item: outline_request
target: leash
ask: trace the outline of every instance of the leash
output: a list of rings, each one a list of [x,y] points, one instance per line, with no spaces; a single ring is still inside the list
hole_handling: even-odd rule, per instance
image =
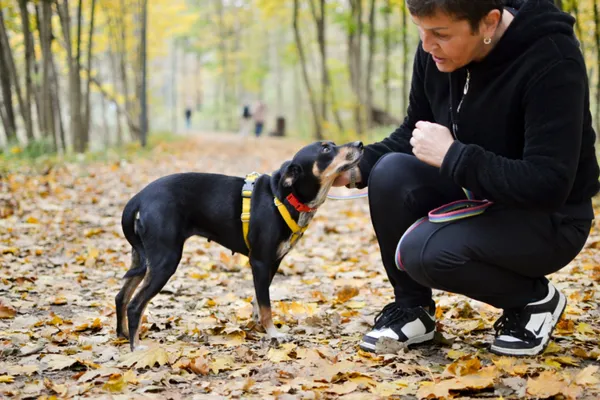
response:
[[[400,239],[396,247],[395,260],[396,266],[399,270],[406,271],[401,260],[401,255],[400,251],[401,245],[406,236],[424,222],[427,221],[434,223],[444,223],[464,219],[482,214],[488,208],[494,203],[488,200],[476,200],[473,194],[468,190],[463,188],[467,198],[466,200],[459,200],[434,209],[429,212],[427,216],[421,218],[414,222],[405,232]]]

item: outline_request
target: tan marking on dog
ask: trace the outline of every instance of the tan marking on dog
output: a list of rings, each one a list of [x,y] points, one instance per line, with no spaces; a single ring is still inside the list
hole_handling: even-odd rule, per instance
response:
[[[286,336],[285,334],[280,332],[273,324],[271,308],[266,306],[259,306],[259,311],[261,324],[265,329],[270,338],[282,338]]]
[[[135,291],[141,282],[144,278],[144,276],[135,276],[133,277],[127,278],[121,290],[125,292],[124,293],[123,302],[121,306],[121,320],[117,322],[122,332],[125,337],[129,337],[127,321],[127,307]]]
[[[313,166],[313,172],[318,171],[320,172],[314,175],[320,179],[320,188],[318,193],[314,200],[307,205],[312,208],[317,208],[325,202],[328,193],[335,180],[340,174],[339,169],[355,162],[356,157],[350,160],[348,158],[348,154],[352,154],[354,150],[348,147],[343,147],[336,156],[333,161],[329,164],[325,170],[319,171],[316,161]]]
[[[148,299],[144,305],[143,303],[143,307],[139,315],[139,321],[138,319],[137,329],[132,336],[130,332],[130,343],[133,337],[133,348],[136,349],[140,348],[139,341],[140,341],[139,334],[142,324],[143,317],[146,309],[151,299]],[[145,274],[144,280],[136,296],[136,297],[140,295],[145,290],[152,280],[151,275],[151,271],[148,266],[146,276]]]

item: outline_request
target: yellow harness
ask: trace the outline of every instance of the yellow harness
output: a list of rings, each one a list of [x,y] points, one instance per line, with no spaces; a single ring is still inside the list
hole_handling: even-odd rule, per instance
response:
[[[243,232],[243,236],[249,252],[251,251],[250,242],[249,244],[248,236],[250,220],[251,202],[251,197],[256,179],[261,175],[255,172],[254,172],[246,176],[244,185],[242,189],[242,210],[241,217]],[[302,236],[309,226],[300,227],[297,223],[291,216],[284,204],[276,197],[274,197],[274,203],[286,223],[292,232],[291,245],[294,245]]]

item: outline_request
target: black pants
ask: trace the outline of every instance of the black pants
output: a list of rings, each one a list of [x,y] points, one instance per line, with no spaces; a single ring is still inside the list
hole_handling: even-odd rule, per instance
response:
[[[541,299],[547,295],[547,275],[557,271],[574,259],[583,247],[591,229],[591,220],[576,220],[563,214],[511,208],[493,204],[481,215],[445,223],[423,222],[407,234],[400,247],[401,260],[404,271],[396,267],[395,257],[397,244],[404,233],[415,221],[433,209],[447,203],[466,198],[460,186],[440,175],[438,169],[427,165],[411,155],[392,153],[381,158],[371,172],[369,183],[369,198],[371,217],[380,247],[383,263],[395,293],[397,303],[405,307],[424,306],[431,304],[432,288],[461,294],[503,309],[524,307],[527,303]]]

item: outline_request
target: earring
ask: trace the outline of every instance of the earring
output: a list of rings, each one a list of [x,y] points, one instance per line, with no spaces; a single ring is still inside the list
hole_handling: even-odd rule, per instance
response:
[[[490,37],[487,37],[482,40],[485,42],[483,43],[487,45],[491,44],[492,40]]]

